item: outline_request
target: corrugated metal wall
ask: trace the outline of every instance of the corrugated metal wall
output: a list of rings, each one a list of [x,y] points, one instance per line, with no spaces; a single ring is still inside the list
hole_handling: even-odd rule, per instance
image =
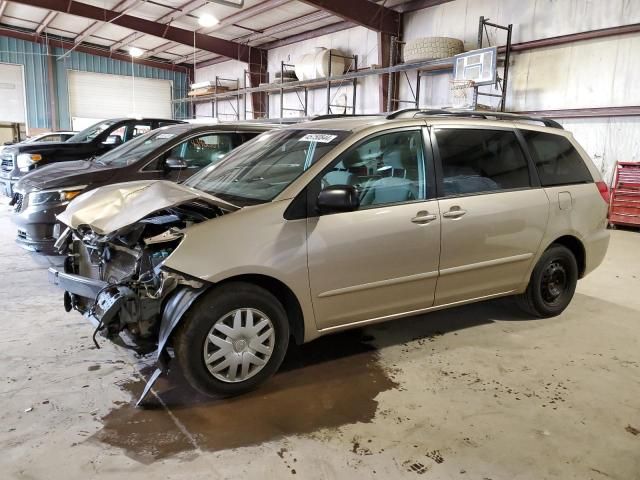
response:
[[[27,111],[27,121],[30,128],[50,128],[50,121],[47,82],[47,68],[46,47],[40,44],[8,37],[0,36],[0,63],[7,63],[24,65],[25,88]]]
[[[67,70],[72,70],[121,75],[132,75],[132,63],[100,56],[74,51],[63,57],[64,49],[56,48],[51,51],[54,56],[54,78],[50,80],[47,64],[47,46],[36,43],[4,36],[0,36],[0,62],[24,65],[28,128],[44,129],[52,128],[51,121],[52,116],[50,110],[49,85],[51,81],[55,81],[57,97],[57,116],[60,129],[70,129]],[[182,98],[186,96],[188,89],[187,73],[135,64],[135,73],[137,77],[171,80],[173,84],[173,98]],[[188,105],[183,104],[174,104],[174,118],[186,118]]]

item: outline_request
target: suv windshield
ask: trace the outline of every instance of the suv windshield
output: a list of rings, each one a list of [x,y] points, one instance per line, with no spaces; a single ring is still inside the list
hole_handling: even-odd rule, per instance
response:
[[[185,185],[201,190],[239,205],[261,203],[271,201],[300,175],[342,141],[350,133],[345,131],[307,130],[292,130],[289,129],[265,133],[235,150],[221,164],[210,166],[186,180]]]
[[[97,123],[81,131],[72,137],[67,141],[71,142],[87,142],[92,140],[101,133],[108,128],[117,122],[117,120],[109,120]]]
[[[163,127],[139,136],[132,140],[110,151],[97,159],[95,163],[111,167],[124,167],[136,162],[144,157],[149,153],[157,148],[174,140],[178,134],[167,130],[169,127]]]

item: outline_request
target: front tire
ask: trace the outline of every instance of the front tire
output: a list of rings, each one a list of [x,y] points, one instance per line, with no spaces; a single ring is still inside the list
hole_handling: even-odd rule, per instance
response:
[[[176,359],[180,365],[188,382],[197,390],[204,394],[214,396],[232,396],[242,394],[255,388],[274,374],[283,361],[289,341],[289,325],[286,313],[282,305],[270,292],[253,284],[242,282],[232,282],[215,288],[206,294],[190,308],[176,333],[174,344]]]
[[[528,313],[542,318],[557,316],[565,310],[574,296],[578,278],[578,268],[576,258],[568,248],[558,244],[552,244],[543,254],[534,268],[526,291],[518,297],[520,306]]]

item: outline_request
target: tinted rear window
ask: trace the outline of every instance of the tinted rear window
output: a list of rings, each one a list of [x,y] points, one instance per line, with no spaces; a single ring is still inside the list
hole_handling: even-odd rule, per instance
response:
[[[480,129],[456,129],[436,129],[436,139],[443,172],[443,187],[445,195],[460,195],[530,187],[530,177],[528,164],[516,136],[513,131]]]
[[[593,181],[592,177],[582,158],[569,140],[562,136],[541,132],[527,130],[522,132],[536,166],[542,186],[551,186],[584,183],[589,183]]]

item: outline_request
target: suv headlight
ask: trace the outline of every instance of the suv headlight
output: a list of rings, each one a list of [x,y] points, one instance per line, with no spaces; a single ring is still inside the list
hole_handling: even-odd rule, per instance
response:
[[[42,154],[28,154],[24,153],[22,154],[18,154],[17,159],[17,165],[20,170],[28,170],[29,167],[42,160]]]
[[[55,203],[68,202],[80,194],[85,189],[87,185],[80,185],[82,186],[77,186],[60,189],[51,190],[47,190],[32,192],[28,194],[28,205],[32,205],[32,206],[50,203]]]

